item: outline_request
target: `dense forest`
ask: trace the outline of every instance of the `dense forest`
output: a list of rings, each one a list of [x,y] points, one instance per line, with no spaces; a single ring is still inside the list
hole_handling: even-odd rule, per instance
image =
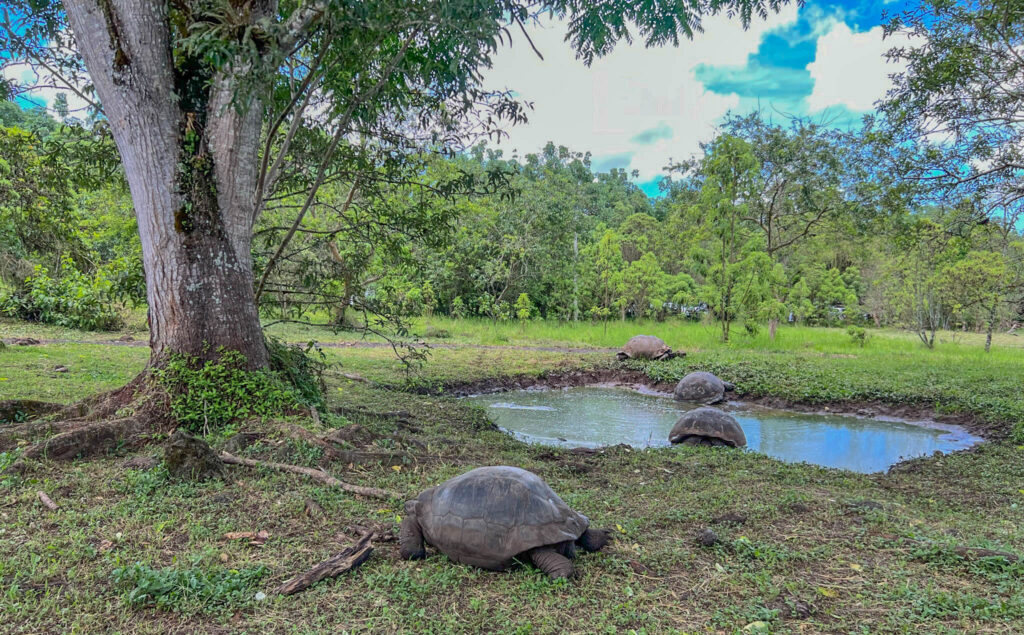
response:
[[[296,215],[302,196],[284,196],[268,205],[254,232],[253,253],[261,312],[266,320],[298,320],[352,328],[381,328],[411,316],[437,314],[505,320],[716,319],[726,340],[737,323],[751,333],[767,327],[773,336],[781,323],[912,328],[931,347],[937,329],[1007,330],[1021,319],[1024,242],[1015,214],[982,213],[975,192],[937,191],[927,179],[896,178],[906,167],[868,123],[856,132],[844,132],[806,120],[774,120],[757,113],[730,117],[697,158],[667,166],[660,197],[648,198],[625,171],[594,172],[589,155],[551,143],[536,153],[509,156],[484,142],[458,153],[425,152],[402,163],[401,172],[364,167],[341,173],[320,189],[306,214]],[[125,310],[146,303],[141,251],[129,193],[104,121],[0,103],[0,164],[2,171],[0,307],[5,315],[89,329],[116,329]]]

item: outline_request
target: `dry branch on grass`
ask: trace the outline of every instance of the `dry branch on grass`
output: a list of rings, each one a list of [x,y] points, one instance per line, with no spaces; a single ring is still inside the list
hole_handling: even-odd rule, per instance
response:
[[[351,493],[387,500],[398,498],[399,494],[382,489],[355,485],[341,481],[322,470],[287,464],[263,461],[238,457],[222,451],[220,458],[224,463],[249,467],[261,467],[304,475],[329,486],[337,487]]]
[[[57,511],[59,506],[55,503],[48,497],[46,493],[42,491],[38,491],[37,496],[42,503],[48,508],[52,511]]]
[[[322,580],[331,577],[335,577],[356,568],[368,559],[374,549],[371,544],[372,532],[368,532],[363,534],[355,544],[345,549],[336,555],[320,563],[308,571],[289,580],[277,588],[275,592],[284,595],[291,595],[302,591]]]

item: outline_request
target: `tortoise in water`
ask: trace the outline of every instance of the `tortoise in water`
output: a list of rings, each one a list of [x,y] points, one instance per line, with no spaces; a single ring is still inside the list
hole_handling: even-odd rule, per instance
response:
[[[724,392],[734,390],[734,385],[728,382],[724,382],[712,373],[697,371],[689,374],[682,378],[675,387],[673,395],[676,400],[695,402],[708,405],[720,402],[725,400]]]
[[[685,413],[676,423],[671,430],[669,437],[670,442],[674,444],[703,445],[742,447],[746,445],[745,434],[735,418],[717,408],[707,407],[701,407]]]
[[[492,570],[505,570],[517,560],[529,561],[553,578],[567,578],[574,574],[572,560],[577,545],[588,552],[599,551],[609,540],[608,531],[591,529],[587,518],[568,507],[539,476],[519,468],[504,465],[477,468],[422,492],[417,498],[406,503],[400,534],[400,554],[403,559],[425,558],[424,541],[457,562]]]
[[[628,359],[648,359],[660,361],[666,361],[675,357],[684,356],[685,354],[676,353],[660,338],[648,335],[638,335],[631,338],[616,356],[620,361]]]

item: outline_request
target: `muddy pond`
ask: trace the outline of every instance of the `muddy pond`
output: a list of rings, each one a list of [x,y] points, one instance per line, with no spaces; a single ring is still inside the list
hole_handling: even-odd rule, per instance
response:
[[[737,419],[747,438],[747,451],[756,451],[790,462],[802,462],[866,473],[884,471],[894,463],[940,451],[949,452],[967,448],[983,440],[957,426],[926,422],[916,423],[842,415],[814,414],[770,409],[740,402],[718,405]],[[531,389],[471,396],[465,400],[485,407],[490,419],[525,442],[567,447],[595,447],[625,443],[638,448],[668,446],[668,434],[678,417],[695,406],[678,402],[663,394],[620,386],[586,386],[570,388]]]

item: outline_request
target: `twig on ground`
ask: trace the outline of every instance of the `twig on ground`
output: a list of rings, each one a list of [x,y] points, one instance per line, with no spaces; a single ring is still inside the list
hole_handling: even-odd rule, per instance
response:
[[[261,467],[304,475],[329,486],[337,487],[350,493],[387,500],[394,498],[399,498],[399,494],[377,488],[354,485],[341,481],[322,470],[287,464],[263,461],[238,457],[222,451],[220,457],[224,463],[249,467]]]
[[[308,571],[289,580],[277,588],[275,592],[284,595],[291,595],[302,591],[322,580],[331,577],[335,577],[356,568],[368,559],[373,550],[371,543],[372,531],[363,534],[355,544],[345,549],[336,555],[320,563]]]
[[[42,491],[37,491],[37,496],[42,503],[48,508],[53,511],[58,511],[58,506],[47,495],[47,494]]]

